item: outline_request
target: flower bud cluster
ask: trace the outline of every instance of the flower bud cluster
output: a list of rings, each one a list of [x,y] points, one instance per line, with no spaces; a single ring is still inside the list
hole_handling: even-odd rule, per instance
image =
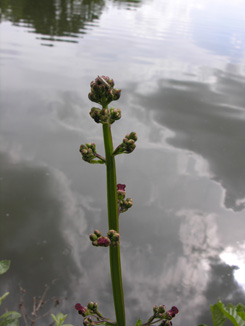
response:
[[[107,236],[102,236],[101,232],[98,230],[94,230],[94,233],[91,233],[89,236],[90,240],[91,240],[93,245],[98,247],[98,246],[102,247],[115,246],[119,244],[120,242],[120,234],[118,233],[114,230],[109,230],[107,234]]]
[[[104,107],[105,107],[112,101],[117,100],[120,98],[121,90],[116,89],[112,88],[114,87],[114,81],[107,76],[98,76],[95,80],[90,83],[91,91],[88,95],[88,98],[93,102],[99,103],[100,104]]]
[[[121,213],[126,212],[131,206],[132,208],[133,203],[132,198],[129,198],[125,199],[126,194],[125,187],[126,189],[126,185],[124,184],[119,184],[118,183],[117,188],[118,205],[119,213]]]
[[[137,134],[135,132],[131,132],[131,133],[126,135],[124,138],[122,143],[117,147],[113,153],[114,156],[119,155],[117,154],[128,153],[126,154],[133,152],[133,151],[136,147],[135,143],[137,140]]]
[[[121,200],[119,204],[119,209],[120,213],[126,212],[128,209],[132,207],[133,203],[132,198],[128,198],[124,200]]]
[[[80,146],[80,150],[79,150],[82,156],[82,159],[87,162],[92,163],[98,163],[102,164],[105,163],[105,159],[96,152],[96,145],[93,143],[88,143],[84,145],[83,144]]]
[[[98,304],[99,303],[95,302],[92,301],[88,303],[87,307],[91,312],[96,313],[97,312]]]
[[[75,308],[78,312],[80,314],[84,317],[90,314],[90,312],[88,308],[83,306],[79,303],[78,302],[75,306]]]
[[[165,305],[162,305],[158,306],[153,306],[153,314],[149,319],[146,324],[149,325],[154,322],[154,323],[158,323],[156,322],[161,321],[160,325],[158,326],[171,326],[172,324],[171,320],[179,311],[177,307],[175,306],[173,306],[170,310],[166,311],[166,309]],[[157,319],[159,320],[154,320]]]
[[[83,324],[85,326],[95,326],[95,322],[93,321],[91,317],[86,317],[85,319],[84,317]]]
[[[94,120],[96,123],[100,123],[104,124],[107,123],[111,124],[120,119],[121,117],[121,111],[122,110],[113,108],[113,107],[109,109],[105,108],[100,109],[95,107],[93,107],[92,109],[91,107],[90,115]]]
[[[93,245],[98,247],[99,246],[104,247],[108,247],[111,243],[110,239],[107,237],[102,236],[101,232],[98,230],[94,230],[94,233],[91,233],[89,236],[90,240],[91,240]]]
[[[117,246],[120,242],[120,234],[114,230],[109,230],[107,234],[107,235],[111,242],[111,246]]]
[[[83,324],[85,326],[94,326],[97,324],[102,324],[108,320],[109,319],[104,318],[102,314],[98,311],[98,305],[96,302],[92,302],[92,301],[88,303],[87,307],[82,306],[79,302],[75,305],[75,309],[79,312],[78,313],[84,317]],[[93,321],[92,317],[96,318],[96,321]]]
[[[165,311],[166,313],[166,309],[165,305],[161,305],[159,306],[153,306],[154,317],[157,318],[158,318],[162,319],[164,315]]]

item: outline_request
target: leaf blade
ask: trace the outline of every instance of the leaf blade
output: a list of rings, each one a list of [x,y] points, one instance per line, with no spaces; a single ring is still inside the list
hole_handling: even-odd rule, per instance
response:
[[[1,260],[0,263],[0,274],[3,274],[7,272],[10,267],[10,260]]]

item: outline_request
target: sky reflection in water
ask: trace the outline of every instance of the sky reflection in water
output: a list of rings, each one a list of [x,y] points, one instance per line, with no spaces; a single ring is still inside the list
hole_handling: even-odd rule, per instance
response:
[[[123,119],[113,126],[114,144],[119,143],[124,135],[133,130],[137,131],[139,139],[136,151],[131,155],[117,157],[118,182],[127,184],[127,195],[135,200],[133,208],[121,216],[120,225],[123,273],[128,322],[132,323],[140,316],[147,319],[154,304],[178,305],[182,317],[175,320],[174,325],[195,325],[199,322],[210,323],[210,318],[206,316],[208,305],[220,298],[226,301],[245,302],[244,249],[245,158],[244,153],[244,93],[245,80],[244,57],[244,27],[241,14],[245,9],[242,0],[234,3],[215,1],[211,12],[209,1],[155,1],[136,2],[109,2],[97,1],[77,2],[77,7],[69,10],[69,2],[63,2],[64,8],[52,2],[55,20],[45,26],[37,18],[45,18],[48,12],[43,3],[41,16],[31,12],[7,17],[12,23],[2,20],[1,75],[1,194],[1,255],[12,260],[11,271],[2,277],[1,291],[8,289],[18,292],[17,285],[22,284],[32,296],[41,293],[45,283],[52,284],[52,294],[68,297],[61,308],[70,314],[70,322],[77,324],[81,321],[73,310],[74,302],[98,301],[104,314],[111,316],[110,306],[112,301],[106,250],[91,247],[87,236],[95,227],[106,233],[105,171],[103,166],[90,166],[82,161],[78,150],[81,143],[95,140],[99,151],[103,152],[101,128],[91,120],[88,113],[92,105],[87,98],[89,82],[99,74],[107,74],[115,79],[117,87],[123,88],[122,96],[117,105],[123,109]],[[8,307],[14,298],[9,298]],[[61,14],[55,16],[56,9]]]

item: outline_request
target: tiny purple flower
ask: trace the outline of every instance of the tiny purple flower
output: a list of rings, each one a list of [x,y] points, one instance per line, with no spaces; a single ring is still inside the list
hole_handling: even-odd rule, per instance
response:
[[[75,306],[75,309],[79,311],[80,310],[85,309],[85,307],[84,307],[79,303],[78,302]]]
[[[173,306],[168,312],[173,318],[179,311],[177,307],[175,306]]]
[[[97,242],[99,246],[103,246],[106,247],[110,245],[110,241],[109,238],[105,237],[99,237],[97,240]]]
[[[125,191],[126,185],[124,184],[117,184],[117,190],[120,191]]]
[[[80,314],[85,317],[86,313],[86,310],[88,310],[79,303],[78,302],[75,306],[75,308],[78,312]]]

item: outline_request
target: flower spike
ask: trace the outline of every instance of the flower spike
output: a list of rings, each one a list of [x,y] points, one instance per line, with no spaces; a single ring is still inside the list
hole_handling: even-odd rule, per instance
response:
[[[82,156],[82,159],[85,161],[89,163],[96,164],[103,164],[106,162],[105,158],[104,158],[96,152],[96,145],[93,143],[88,143],[84,145],[82,145],[80,146],[80,150],[79,150]]]

